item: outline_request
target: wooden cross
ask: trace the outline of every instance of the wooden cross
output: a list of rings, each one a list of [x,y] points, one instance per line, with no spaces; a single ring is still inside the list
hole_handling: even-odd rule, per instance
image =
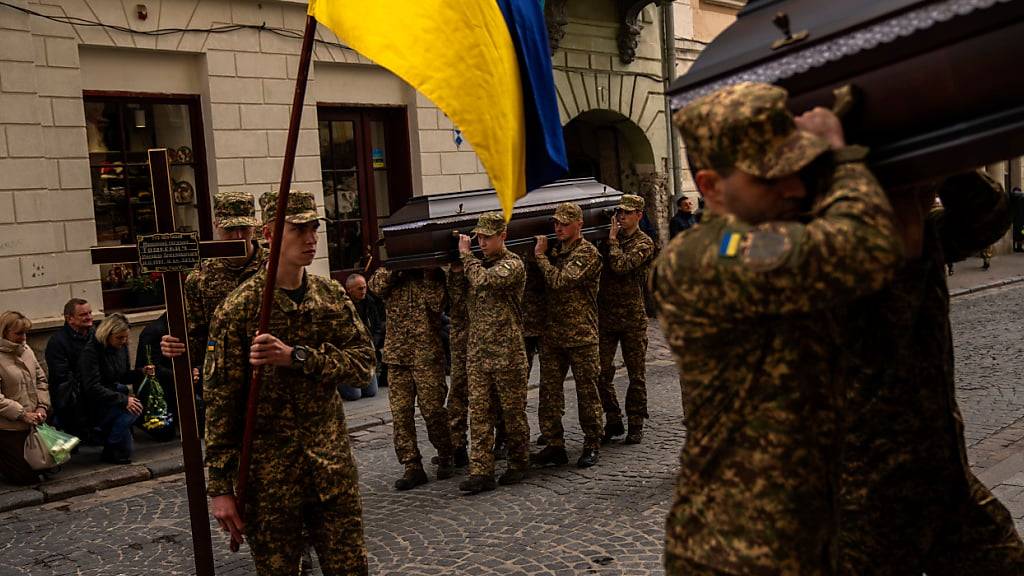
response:
[[[246,255],[246,242],[241,240],[199,242],[195,233],[187,234],[175,233],[175,227],[167,149],[150,149],[148,153],[157,231],[155,235],[140,237],[138,246],[93,247],[91,251],[93,264],[139,263],[145,271],[156,271],[162,273],[169,333],[182,342],[188,342],[187,333],[182,274],[197,266],[201,258],[241,257]],[[186,345],[186,352],[172,361],[177,400],[197,576],[212,576],[214,571],[211,536],[206,496],[203,459],[196,416],[191,362]]]

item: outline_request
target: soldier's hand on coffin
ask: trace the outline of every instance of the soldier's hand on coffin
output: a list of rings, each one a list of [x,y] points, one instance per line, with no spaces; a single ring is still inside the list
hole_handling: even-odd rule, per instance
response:
[[[619,220],[618,215],[617,215],[612,218],[609,233],[608,240],[617,240],[617,235],[621,228],[621,224]]]
[[[173,358],[184,354],[187,346],[175,337],[169,335],[165,335],[161,337],[160,346],[161,353],[164,357]]]
[[[845,138],[842,125],[835,113],[822,107],[817,107],[795,118],[795,123],[799,129],[819,137],[829,143],[831,149],[835,150],[845,147]]]
[[[254,366],[270,365],[287,367],[292,365],[292,348],[277,338],[270,334],[259,334],[253,341],[250,351],[250,364]]]
[[[240,543],[244,542],[243,536],[244,532],[244,523],[238,514],[235,498],[233,495],[228,494],[217,496],[212,498],[211,505],[211,511],[220,526],[224,531],[229,533],[234,541]]]
[[[458,248],[459,246],[459,252],[463,254],[467,254],[471,253],[471,239],[468,235],[460,234],[459,237]]]
[[[535,236],[536,243],[534,252],[536,256],[540,257],[546,253],[548,245],[546,236]]]

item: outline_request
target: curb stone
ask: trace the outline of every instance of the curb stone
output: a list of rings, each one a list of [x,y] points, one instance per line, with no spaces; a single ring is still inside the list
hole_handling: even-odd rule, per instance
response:
[[[949,296],[952,298],[977,293],[988,290],[1002,287],[1022,282],[1024,282],[1024,276],[1016,276],[984,284],[977,286],[951,291]]]

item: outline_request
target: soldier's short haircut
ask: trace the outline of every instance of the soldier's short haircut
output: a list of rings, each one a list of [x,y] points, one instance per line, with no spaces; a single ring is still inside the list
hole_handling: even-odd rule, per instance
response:
[[[86,300],[79,298],[72,298],[68,300],[64,307],[63,312],[64,317],[69,317],[74,315],[76,311],[77,306],[88,304]]]

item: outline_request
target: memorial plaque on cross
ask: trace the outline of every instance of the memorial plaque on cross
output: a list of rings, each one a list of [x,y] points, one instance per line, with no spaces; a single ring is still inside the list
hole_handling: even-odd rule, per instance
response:
[[[137,246],[95,247],[91,249],[92,264],[136,263],[146,272],[162,273],[169,334],[184,342],[188,342],[185,311],[182,274],[198,266],[201,259],[246,256],[246,242],[241,240],[200,242],[196,233],[176,233],[167,149],[150,149],[148,155],[157,230],[156,234],[139,237]],[[212,576],[214,572],[211,537],[205,487],[204,469],[195,408],[191,361],[187,351],[172,360],[177,402],[197,576]]]

